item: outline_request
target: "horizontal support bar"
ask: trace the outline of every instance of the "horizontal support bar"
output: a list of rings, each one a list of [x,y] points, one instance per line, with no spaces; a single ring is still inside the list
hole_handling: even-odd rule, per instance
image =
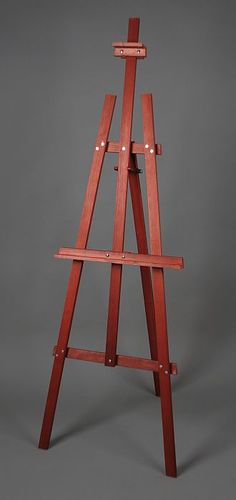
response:
[[[121,355],[117,354],[116,359],[116,365],[131,368],[157,372],[163,371],[166,375],[167,374],[177,375],[177,363],[169,363],[169,366],[165,366],[157,361],[139,357]],[[53,350],[53,355],[58,356],[62,355],[67,358],[100,363],[103,364],[105,363],[105,353],[91,350],[79,349],[68,347],[66,351],[62,350],[56,345]]]
[[[138,174],[143,173],[143,170],[139,168],[128,167],[128,171],[132,173]],[[114,166],[114,170],[117,171],[118,171],[118,166]]]
[[[145,154],[146,150],[145,145],[142,143],[131,142],[131,153],[136,154]],[[119,153],[121,149],[121,146],[119,142],[108,141],[106,147],[106,152],[117,153]],[[154,149],[155,154],[158,155],[162,155],[163,153],[163,149],[162,144],[155,144]]]
[[[120,58],[130,57],[134,57],[141,58],[141,59],[145,58],[147,54],[147,50],[144,46],[137,48],[132,45],[131,47],[123,47],[125,46],[119,47],[114,47],[114,51],[113,55],[116,57],[122,57]]]
[[[55,255],[56,258],[68,259],[86,261],[109,262],[107,263],[134,265],[144,267],[170,268],[177,269],[182,269],[184,266],[182,257],[163,256],[132,253],[133,252],[120,252],[101,250],[61,247]]]

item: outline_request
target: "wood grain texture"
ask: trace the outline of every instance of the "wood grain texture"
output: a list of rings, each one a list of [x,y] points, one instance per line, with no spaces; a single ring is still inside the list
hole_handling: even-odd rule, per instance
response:
[[[111,367],[118,366],[151,371],[153,375],[156,394],[160,395],[161,403],[164,449],[166,474],[173,477],[177,475],[170,375],[177,373],[177,364],[169,362],[169,354],[165,297],[164,268],[183,269],[183,257],[162,256],[162,245],[156,156],[162,154],[162,145],[155,142],[155,138],[152,94],[142,95],[143,144],[132,141],[132,127],[137,59],[146,56],[146,48],[139,40],[139,18],[130,18],[127,42],[113,42],[115,55],[126,58],[122,109],[120,138],[119,142],[109,141],[109,133],[115,104],[116,96],[107,95],[104,102],[100,124],[94,148],[91,168],[75,248],[62,247],[55,256],[59,258],[73,260],[57,344],[53,349],[54,360],[39,443],[40,448],[46,449],[49,445],[63,370],[65,358],[101,363]],[[105,352],[68,347],[70,332],[84,261],[105,262],[110,263],[111,267],[106,346]],[[132,265],[140,267],[151,359],[140,357],[117,354],[117,338],[123,265]],[[87,249],[87,245],[104,158],[106,152],[118,154],[117,179],[112,250]],[[128,183],[130,188],[138,253],[124,251],[124,241]],[[137,154],[144,155],[145,164],[150,244],[150,253],[148,246],[139,173]]]
[[[136,48],[132,47],[123,47],[121,48],[114,48],[114,54],[112,54],[116,57],[126,58],[127,57],[136,57],[134,58],[144,59],[147,55],[147,51],[145,47]]]
[[[117,354],[117,361],[116,365],[123,367],[125,367],[150,371],[157,373],[165,368],[159,364],[158,360],[151,360],[146,358],[134,356],[130,356]],[[105,352],[90,350],[80,349],[69,347],[66,350],[66,357],[72,359],[94,362],[103,364],[105,361]],[[171,362],[167,368],[168,372],[173,375],[177,375],[177,367],[176,363]],[[54,356],[61,356],[61,350],[56,345],[53,351]]]
[[[150,237],[150,249],[152,254],[161,255],[162,251],[159,200],[156,157],[152,151],[154,149],[155,139],[153,109],[152,98],[152,94],[144,94],[142,97],[142,112],[144,136],[144,142],[151,146],[146,150],[145,157],[148,210]],[[177,476],[175,449],[174,428],[172,402],[170,376],[165,376],[164,372],[160,372],[159,375],[163,433],[166,474],[173,477]],[[157,329],[157,345],[159,360],[164,366],[169,366],[169,357],[165,295],[164,278],[163,269],[152,269],[153,278],[153,286],[154,300],[155,318]]]
[[[182,257],[162,256],[157,255],[138,254],[131,252],[116,252],[109,250],[81,249],[65,247],[61,247],[54,257],[58,258],[82,261],[90,261],[110,263],[116,263],[124,265],[132,265],[146,267],[151,267],[179,269],[183,269],[183,261]]]
[[[144,212],[142,198],[141,188],[139,176],[129,173],[129,185],[130,189],[135,231],[137,243],[138,252],[147,255],[149,252],[146,232]],[[144,301],[147,327],[149,342],[150,352],[152,360],[158,360],[158,355],[156,337],[156,329],[154,305],[152,282],[150,269],[142,266],[141,265],[140,270]],[[160,395],[159,380],[159,375],[154,369],[153,374],[155,393],[158,397]],[[131,154],[130,163],[130,167],[138,171],[138,163],[136,154]]]
[[[94,150],[91,169],[79,228],[76,246],[82,248],[86,248],[92,219],[101,172],[109,133],[116,99],[116,96],[106,95],[103,107],[101,120]],[[55,357],[51,377],[46,404],[42,426],[39,442],[39,448],[47,449],[49,445],[55,413],[65,359],[65,355],[59,357]],[[72,265],[60,328],[58,340],[58,344],[63,352],[67,348],[74,312],[77,295],[81,276],[83,263],[82,261],[74,261]],[[100,146],[103,141],[105,146]],[[95,149],[99,147],[99,150]]]
[[[130,152],[134,154],[140,154],[144,155],[145,153],[145,145],[141,143],[139,143],[132,141],[131,144],[131,148]],[[112,153],[119,153],[121,149],[121,146],[119,142],[109,141],[108,141],[106,149],[107,152]],[[163,153],[163,148],[162,144],[155,144],[154,150],[156,155],[162,155]]]
[[[121,122],[120,144],[121,148],[119,152],[118,169],[116,192],[113,239],[112,251],[122,252],[124,243],[125,223],[127,199],[128,170],[130,155],[132,126],[135,86],[137,58],[127,57],[125,65],[125,74]],[[108,366],[115,366],[116,362],[116,354],[118,326],[120,299],[122,272],[122,265],[118,264],[112,264],[111,270],[109,300],[107,327],[106,352],[105,363]],[[129,19],[128,38],[127,42],[137,42],[139,34],[139,19],[135,18]]]

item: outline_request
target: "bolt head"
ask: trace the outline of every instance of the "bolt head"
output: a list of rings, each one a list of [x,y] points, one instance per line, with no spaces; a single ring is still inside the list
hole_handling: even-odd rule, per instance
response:
[[[101,145],[102,147],[105,146],[105,142],[103,141],[101,141]]]
[[[106,256],[109,257],[109,253],[106,253]]]
[[[145,144],[145,148],[148,149],[149,148],[149,144]]]
[[[137,53],[140,53],[140,49],[137,49]]]
[[[99,147],[97,145],[95,149],[96,149],[97,152],[99,149]]]
[[[126,149],[126,147],[124,146],[122,146],[122,151],[125,151]]]
[[[163,366],[161,363],[159,366],[160,369],[164,367]]]
[[[151,148],[150,151],[151,155],[154,151],[154,149]]]
[[[165,370],[165,374],[168,374],[168,372],[169,371]]]
[[[112,361],[110,357],[108,361],[109,361],[110,364]]]
[[[123,52],[123,50],[120,50],[121,55]]]

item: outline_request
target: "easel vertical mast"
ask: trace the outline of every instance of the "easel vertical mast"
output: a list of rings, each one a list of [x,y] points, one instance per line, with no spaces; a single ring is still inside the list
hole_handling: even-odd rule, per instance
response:
[[[135,57],[126,57],[125,72],[122,113],[121,121],[120,146],[118,166],[118,172],[115,211],[113,241],[113,251],[122,251],[124,243],[125,222],[127,199],[128,170],[130,158],[131,139],[135,86],[137,59]],[[105,364],[108,366],[116,366],[116,356],[118,325],[122,272],[122,265],[112,264],[110,282],[110,289],[108,315]],[[128,38],[128,42],[137,42],[139,35],[139,28],[140,20],[136,18],[129,19]]]

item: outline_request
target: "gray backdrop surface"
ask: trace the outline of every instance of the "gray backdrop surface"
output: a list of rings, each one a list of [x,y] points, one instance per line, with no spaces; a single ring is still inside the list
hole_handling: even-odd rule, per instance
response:
[[[0,47],[1,59],[1,280],[0,419],[1,451],[0,486],[2,500],[80,499],[171,498],[230,499],[235,488],[235,343],[235,148],[235,2],[206,0],[97,1],[3,0],[0,7],[1,39]],[[50,451],[36,449],[52,363],[51,350],[56,341],[70,264],[53,260],[53,253],[61,245],[74,246],[102,105],[105,93],[115,93],[118,97],[110,138],[118,140],[124,69],[124,61],[113,58],[111,42],[126,39],[129,16],[141,18],[140,39],[148,46],[148,58],[138,63],[133,139],[142,142],[140,93],[153,92],[157,138],[164,146],[164,155],[158,161],[163,242],[165,255],[184,255],[186,268],[182,272],[166,271],[166,289],[171,360],[178,362],[179,376],[172,379],[179,478],[175,480],[164,477],[162,438],[159,400],[153,396],[152,374],[118,368],[112,370],[99,365],[68,361],[65,368]],[[72,346],[103,350],[105,341],[109,270],[104,264],[85,264],[70,342]],[[149,355],[139,270],[124,268],[119,337],[119,351],[125,354]],[[110,155],[105,161],[89,244],[97,249],[111,247],[116,174],[113,169],[117,156]],[[129,199],[125,249],[136,250]],[[142,175],[141,181],[145,199],[145,183]]]

